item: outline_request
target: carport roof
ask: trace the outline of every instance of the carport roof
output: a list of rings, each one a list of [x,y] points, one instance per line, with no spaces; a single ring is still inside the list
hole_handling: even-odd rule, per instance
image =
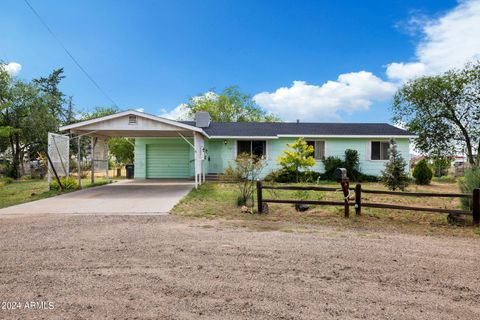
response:
[[[125,137],[142,137],[175,136],[179,133],[191,135],[193,131],[209,137],[202,129],[192,125],[152,115],[134,110],[125,111],[113,114],[60,127],[60,131],[64,131],[68,130],[73,133],[112,137],[124,136]],[[129,121],[131,116],[134,116],[134,122]]]

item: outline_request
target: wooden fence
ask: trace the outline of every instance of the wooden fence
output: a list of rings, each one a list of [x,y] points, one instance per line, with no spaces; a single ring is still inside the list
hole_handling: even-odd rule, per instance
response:
[[[261,181],[257,181],[257,192],[258,212],[262,214],[265,210],[265,204],[270,203],[307,204],[340,206],[344,206],[345,210],[345,217],[349,218],[349,206],[353,203],[356,215],[360,215],[363,207],[406,210],[440,213],[446,213],[456,215],[472,215],[474,225],[480,225],[480,188],[474,189],[472,194],[440,193],[410,192],[380,191],[382,190],[368,190],[362,189],[362,184],[357,184],[354,189],[348,189],[354,192],[354,196],[350,194],[344,197],[344,201],[303,200],[275,199],[263,199],[263,190],[293,190],[316,191],[337,191],[341,190],[337,188],[314,186],[284,186],[276,185],[264,186]],[[472,211],[468,211],[455,209],[450,209],[426,207],[419,207],[379,203],[366,203],[362,202],[362,193],[378,194],[382,194],[406,197],[436,197],[459,198],[473,198],[473,207]],[[353,197],[354,202],[351,201]]]

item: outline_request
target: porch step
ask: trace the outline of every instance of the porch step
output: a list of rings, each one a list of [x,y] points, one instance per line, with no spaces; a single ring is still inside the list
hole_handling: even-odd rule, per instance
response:
[[[209,173],[211,174],[206,174],[205,178],[207,182],[208,181],[219,181],[221,178],[221,174],[217,173]]]

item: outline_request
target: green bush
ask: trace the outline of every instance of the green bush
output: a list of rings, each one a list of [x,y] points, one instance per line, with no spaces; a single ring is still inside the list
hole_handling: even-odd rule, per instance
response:
[[[326,157],[323,161],[324,167],[325,172],[322,174],[322,179],[328,180],[332,180],[333,178],[333,174],[335,169],[340,167],[344,167],[344,162],[340,158],[333,156],[328,156],[330,157]]]
[[[461,192],[468,194],[472,194],[475,188],[480,188],[480,167],[473,167],[475,168],[465,169],[465,176],[460,179],[459,184]],[[472,210],[472,198],[461,198],[461,203],[464,210]]]
[[[344,166],[347,170],[347,174],[350,179],[354,181],[358,181],[361,174],[360,171],[360,167],[359,156],[358,151],[350,149],[346,149],[345,152],[345,157]]]
[[[263,180],[265,181],[283,183],[295,183],[297,180],[297,173],[289,170],[281,169],[279,170],[270,172],[267,176],[265,176]],[[321,177],[320,173],[313,171],[300,171],[298,177],[299,181],[302,182],[313,183],[317,181]]]
[[[427,160],[423,159],[416,164],[413,171],[413,176],[417,185],[426,185],[430,184],[431,181],[433,176],[433,172],[432,171],[428,165]]]
[[[14,182],[14,179],[10,177],[7,177],[0,179],[0,186],[4,186],[10,184]]]
[[[431,179],[435,181],[437,182],[446,183],[453,183],[457,181],[457,180],[454,176],[450,175],[445,175],[447,176],[435,177]]]
[[[74,190],[78,189],[78,186],[77,179],[73,177],[61,177],[60,180],[64,188],[64,190]],[[53,178],[50,185],[50,189],[52,190],[61,191],[61,189],[59,185],[57,179]]]

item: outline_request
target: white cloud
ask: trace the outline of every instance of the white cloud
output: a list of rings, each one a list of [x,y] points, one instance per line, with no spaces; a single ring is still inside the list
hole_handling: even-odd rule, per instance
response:
[[[274,93],[263,92],[254,96],[254,99],[257,103],[268,111],[280,116],[284,120],[291,120],[300,119],[304,121],[336,121],[340,120],[339,111],[350,113],[363,110],[367,110],[372,103],[376,101],[383,101],[390,98],[392,94],[396,91],[396,86],[389,82],[384,81],[369,72],[363,71],[344,74],[341,74],[336,81],[328,81],[319,86],[308,84],[303,81],[294,81],[291,87],[284,87],[277,89]]]
[[[136,110],[136,111],[144,113],[142,112],[144,112],[144,108],[138,108],[134,110]]]
[[[5,70],[12,76],[16,76],[21,71],[22,67],[19,63],[14,62],[10,62],[10,63],[3,65],[4,70]]]
[[[413,63],[395,63],[395,62],[388,65],[386,71],[387,77],[392,80],[399,80],[403,82],[413,78],[421,76],[426,74],[427,68],[425,64],[419,62]]]
[[[165,109],[161,109],[161,113],[159,116],[161,117],[170,119],[175,120],[190,120],[188,116],[188,112],[187,105],[183,103],[179,105],[175,108],[169,111]]]
[[[441,73],[453,68],[462,68],[467,62],[480,60],[480,0],[471,0],[469,1],[461,1],[458,6],[439,18],[430,20],[422,18],[420,23],[417,19],[415,24],[421,24],[421,32],[423,37],[417,46],[414,61],[409,63],[393,63],[389,64],[386,71],[387,75],[390,79],[404,81],[418,76]]]
[[[189,111],[187,108],[187,104],[183,103],[175,108],[169,111],[165,109],[160,110],[161,114],[158,116],[165,118],[176,120],[192,120],[189,115]],[[204,101],[215,100],[219,96],[214,92],[209,91],[197,96],[192,97],[192,101],[198,103]]]
[[[480,60],[480,0],[460,1],[456,7],[438,18],[433,19],[417,14],[411,17],[407,26],[407,32],[420,32],[422,36],[416,47],[414,57],[408,62],[393,62],[387,65],[386,70],[387,82],[369,72],[364,71],[344,74],[340,75],[336,81],[328,81],[320,85],[308,84],[303,81],[294,81],[291,87],[281,87],[271,93],[263,92],[253,96],[256,102],[270,112],[277,114],[284,120],[293,120],[297,119],[326,121],[331,120],[341,120],[339,112],[345,112],[350,113],[367,110],[373,102],[389,100],[400,84],[410,79],[425,75],[438,74],[453,68],[460,68],[470,61]]]

